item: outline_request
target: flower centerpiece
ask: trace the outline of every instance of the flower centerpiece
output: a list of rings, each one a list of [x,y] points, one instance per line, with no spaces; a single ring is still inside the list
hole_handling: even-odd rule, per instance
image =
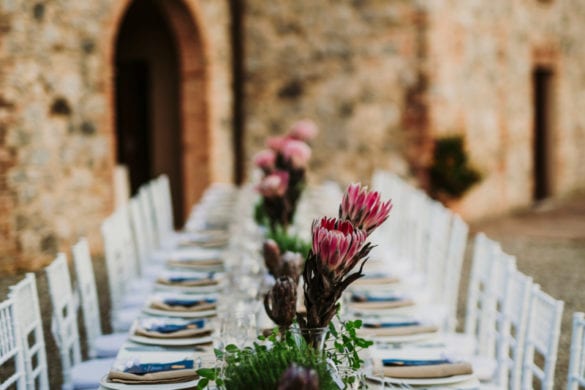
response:
[[[312,229],[312,247],[307,257],[303,271],[303,280],[304,302],[306,309],[306,314],[297,316],[301,329],[325,328],[330,322],[338,308],[338,302],[343,292],[350,284],[363,276],[363,269],[373,245],[367,241],[368,236],[387,219],[392,207],[391,201],[384,202],[378,192],[369,190],[360,184],[352,184],[348,188],[343,197],[339,210],[338,218],[330,218],[324,217],[313,222]],[[314,344],[317,340],[306,340]]]
[[[351,184],[344,195],[337,218],[322,217],[312,223],[312,242],[302,271],[305,313],[296,312],[297,282],[292,276],[285,273],[279,277],[264,299],[264,305],[269,316],[278,326],[269,338],[270,344],[254,343],[252,347],[239,348],[229,344],[224,351],[215,351],[226,363],[223,377],[218,377],[218,370],[198,370],[202,377],[201,388],[211,380],[230,389],[256,388],[261,389],[287,389],[294,388],[317,389],[338,389],[356,378],[343,378],[331,368],[330,362],[337,364],[345,364],[352,369],[358,369],[363,362],[358,355],[359,350],[368,347],[373,343],[357,336],[356,331],[362,324],[360,320],[342,322],[339,330],[332,321],[339,308],[338,302],[343,292],[350,284],[364,275],[362,271],[372,246],[367,240],[369,235],[388,218],[392,205],[390,201],[382,201],[380,194],[359,184]],[[277,267],[282,267],[278,245],[269,242],[264,248],[270,263]],[[316,334],[313,330],[329,330],[327,337],[333,337],[333,348],[321,348],[325,333]],[[296,317],[303,338],[295,337],[289,330]]]
[[[257,223],[266,224],[273,231],[280,227],[285,232],[293,219],[300,196],[306,184],[306,169],[311,156],[311,149],[308,142],[316,136],[318,129],[314,121],[304,120],[294,124],[286,135],[267,138],[266,144],[267,149],[260,151],[254,158],[254,163],[263,172],[263,176],[257,188],[262,198],[257,207],[256,217]]]

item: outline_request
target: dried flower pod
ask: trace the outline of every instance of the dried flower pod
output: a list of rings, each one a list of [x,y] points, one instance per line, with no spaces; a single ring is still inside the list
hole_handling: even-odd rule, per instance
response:
[[[280,250],[277,243],[273,239],[269,239],[264,242],[263,247],[263,255],[266,266],[268,270],[273,276],[278,277],[282,266],[282,262]]]
[[[282,277],[277,279],[275,284],[267,294],[264,299],[264,305],[266,312],[270,319],[279,326],[282,330],[286,330],[292,323],[296,314],[297,290],[297,284],[290,277]]]
[[[293,363],[282,375],[278,384],[278,390],[319,390],[319,378],[317,372],[313,369],[306,367],[299,366]]]
[[[293,252],[287,251],[281,257],[281,267],[279,271],[279,276],[287,276],[294,280],[296,284],[299,279],[304,264],[304,260],[301,254]]]

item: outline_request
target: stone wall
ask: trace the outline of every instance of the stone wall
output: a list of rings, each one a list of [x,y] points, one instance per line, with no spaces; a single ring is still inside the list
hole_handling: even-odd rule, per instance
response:
[[[314,144],[314,154],[311,165],[311,179],[335,179],[344,182],[359,180],[368,182],[374,168],[387,168],[406,174],[404,116],[408,92],[417,85],[417,11],[412,1],[360,0],[339,0],[316,1],[311,0],[277,1],[247,0],[245,14],[245,70],[246,149],[249,157],[262,148],[265,136],[283,133],[295,121],[306,117],[314,119],[322,129]]]
[[[443,0],[435,1],[378,1],[374,0],[336,1],[272,1],[248,0],[245,14],[247,151],[250,155],[259,150],[266,136],[284,132],[290,123],[302,117],[311,117],[319,123],[323,131],[317,140],[312,165],[313,179],[335,179],[345,182],[355,180],[368,181],[373,168],[385,168],[418,179],[423,185],[430,156],[432,138],[453,133],[465,133],[471,162],[481,171],[484,180],[453,206],[469,218],[489,216],[532,204],[533,186],[533,101],[532,72],[536,65],[550,65],[555,73],[553,138],[551,142],[552,162],[552,193],[561,195],[585,186],[584,89],[585,80],[583,67],[585,46],[579,41],[585,33],[585,13],[568,0],[478,1]]]
[[[429,54],[427,63],[429,79],[430,132],[435,135],[454,133],[465,133],[471,162],[482,172],[483,179],[457,206],[462,213],[469,217],[489,216],[532,204],[533,186],[533,94],[532,73],[536,65],[550,65],[554,72],[554,98],[553,139],[551,143],[553,177],[552,194],[560,195],[585,186],[583,152],[585,148],[584,73],[582,64],[585,59],[581,37],[585,34],[585,12],[569,1],[559,0],[544,2],[535,0],[517,1],[502,0],[483,2],[464,2],[456,0],[428,2],[429,28],[428,32]]]
[[[115,34],[129,2],[108,0],[92,1],[69,0],[36,2],[25,0],[6,0],[1,3],[0,16],[0,271],[9,271],[18,268],[36,268],[50,261],[58,250],[68,251],[71,244],[81,236],[89,236],[94,250],[100,251],[99,224],[113,210],[112,171],[114,160],[112,93],[112,59]],[[207,60],[213,74],[207,99],[212,106],[210,122],[215,143],[212,154],[213,178],[227,180],[231,178],[231,162],[220,152],[231,147],[231,121],[229,35],[229,14],[226,2],[190,0],[193,8],[201,13],[196,20],[203,25],[197,27],[203,32],[208,56]]]

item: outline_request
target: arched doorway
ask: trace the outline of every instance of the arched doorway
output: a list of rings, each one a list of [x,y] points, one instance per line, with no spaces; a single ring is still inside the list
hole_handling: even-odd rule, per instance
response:
[[[164,173],[170,177],[176,224],[182,224],[187,213],[209,182],[209,141],[206,98],[207,86],[204,52],[199,34],[189,9],[180,0],[134,0],[127,8],[120,25],[115,43],[115,112],[117,161],[128,166],[130,174],[132,192],[152,178]]]

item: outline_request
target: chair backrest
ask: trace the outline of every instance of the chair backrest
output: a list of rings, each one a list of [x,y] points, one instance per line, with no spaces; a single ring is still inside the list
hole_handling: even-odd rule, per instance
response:
[[[147,186],[143,186],[138,190],[137,198],[141,213],[143,226],[143,231],[145,238],[145,246],[147,254],[150,256],[158,247],[156,228],[153,213],[154,213]]]
[[[155,229],[156,239],[158,246],[161,247],[165,245],[169,233],[167,217],[165,215],[165,210],[164,201],[161,189],[161,183],[159,178],[150,181],[147,185],[147,188],[151,205],[153,220]]]
[[[162,203],[164,210],[165,222],[168,232],[172,232],[174,229],[173,204],[172,203],[172,195],[169,177],[165,174],[161,174],[159,178],[159,190],[161,194]]]
[[[534,285],[532,291],[525,343],[522,385],[522,389],[532,389],[534,380],[540,382],[540,389],[545,390],[552,390],[554,386],[554,375],[557,356],[562,314],[564,305],[563,301],[556,300],[542,291],[538,285]],[[535,360],[536,358],[536,353],[540,354],[544,362],[540,367]]]
[[[128,207],[131,229],[134,239],[136,251],[136,256],[141,270],[148,266],[151,251],[149,248],[145,223],[142,210],[142,205],[137,195],[129,201]]]
[[[476,353],[483,356],[495,357],[495,343],[496,311],[497,301],[494,293],[497,289],[494,284],[502,282],[498,269],[502,262],[498,261],[498,256],[501,252],[500,244],[486,237],[483,233],[479,233],[475,238],[467,300],[465,327],[465,333],[473,336],[476,340]]]
[[[447,307],[448,313],[445,328],[446,332],[454,332],[457,324],[457,305],[461,272],[467,241],[469,230],[469,226],[457,215],[453,215],[452,220],[449,239],[443,284],[441,289],[442,293],[442,301]]]
[[[128,208],[124,207],[119,209],[102,223],[101,229],[104,245],[105,255],[112,309],[114,310],[118,309],[123,296],[127,289],[128,284],[138,273],[132,233],[129,225]]]
[[[46,268],[46,272],[50,296],[53,310],[54,332],[55,341],[60,351],[64,386],[71,383],[71,367],[81,362],[81,354],[77,321],[77,316],[73,293],[71,286],[71,280],[65,254],[61,252],[54,261]]]
[[[14,302],[10,299],[0,302],[0,369],[6,370],[0,378],[0,390],[2,390],[16,387],[17,390],[22,390],[26,389],[25,368],[21,338],[17,324],[17,319],[14,310]]]
[[[96,354],[94,345],[96,338],[102,335],[99,304],[94,272],[88,242],[83,238],[72,247],[73,259],[83,315],[86,335],[88,344],[89,356],[93,358]]]
[[[571,342],[569,369],[567,381],[567,390],[577,390],[580,386],[585,388],[585,313],[581,312],[573,313],[573,322]]]
[[[27,387],[30,389],[48,389],[48,372],[44,336],[35,276],[33,273],[27,273],[24,279],[15,285],[10,287],[9,297],[14,301],[14,312],[17,320],[23,353],[26,375]]]
[[[505,254],[501,257],[507,266],[502,267],[505,274],[503,277],[505,281],[502,294],[503,301],[497,315],[496,352],[496,368],[493,381],[498,387],[513,390],[520,390],[522,371],[524,345],[530,302],[530,296],[533,284],[532,279],[516,270],[513,264]]]
[[[434,300],[437,303],[443,303],[443,280],[445,275],[448,255],[448,246],[451,228],[451,223],[453,214],[439,202],[432,200],[430,203],[430,220],[429,229],[426,229],[428,236],[428,247],[424,256],[423,271]]]
[[[407,211],[408,215],[405,222],[405,229],[407,229],[404,238],[406,247],[404,252],[406,257],[412,262],[412,269],[419,274],[424,272],[426,257],[429,246],[429,236],[431,212],[431,201],[425,193],[418,191],[411,191],[408,196],[410,200],[408,203],[409,210]]]

